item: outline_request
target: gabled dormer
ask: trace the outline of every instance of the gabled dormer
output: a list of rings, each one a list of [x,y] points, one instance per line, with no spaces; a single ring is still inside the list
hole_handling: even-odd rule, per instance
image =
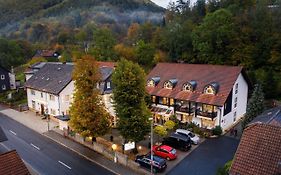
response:
[[[215,82],[213,82],[209,84],[204,87],[204,94],[210,94],[214,95],[218,93],[219,89],[219,83]]]
[[[192,92],[196,89],[197,83],[195,80],[190,80],[192,81],[189,81],[183,84],[182,89],[182,91]]]
[[[171,79],[169,80],[164,82],[163,87],[163,88],[168,89],[173,89],[176,85],[178,81],[178,80],[174,78],[175,79]]]
[[[153,77],[148,80],[147,82],[147,86],[152,87],[158,86],[157,85],[160,81],[160,77],[156,76],[158,77]]]

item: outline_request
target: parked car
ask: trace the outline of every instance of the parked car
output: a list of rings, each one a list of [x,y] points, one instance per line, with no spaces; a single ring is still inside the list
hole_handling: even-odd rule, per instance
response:
[[[171,147],[166,145],[162,145],[158,146],[154,145],[156,146],[153,146],[153,151],[154,155],[167,159],[167,160],[171,160],[176,159],[177,155],[176,156],[176,151],[175,149]]]
[[[188,151],[191,147],[191,141],[189,137],[187,136],[181,135],[176,133],[172,133],[169,137],[164,138],[162,144],[171,146],[171,147],[185,151]]]
[[[163,172],[166,168],[167,167],[166,160],[157,156],[153,156],[153,171],[154,173]],[[148,155],[139,155],[137,156],[135,161],[140,164],[140,166],[144,167],[145,168],[150,169],[151,167],[151,158],[150,154],[146,154]]]
[[[187,130],[182,129],[178,129],[177,128],[176,133],[190,137],[191,140],[193,144],[198,144],[200,140],[200,138],[192,132]]]

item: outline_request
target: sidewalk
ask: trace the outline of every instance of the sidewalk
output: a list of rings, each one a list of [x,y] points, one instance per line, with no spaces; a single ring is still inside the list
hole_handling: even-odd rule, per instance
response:
[[[7,108],[1,105],[0,106],[0,113],[1,113],[15,120],[33,130],[45,136],[62,145],[75,152],[81,156],[95,163],[116,174],[129,175],[133,175],[137,173],[121,165],[114,163],[114,162],[107,159],[103,156],[88,148],[80,144],[66,138],[62,135],[56,132],[58,132],[60,131],[57,129],[58,123],[54,122],[55,121],[50,121],[50,131],[48,131],[48,124],[46,120],[42,120],[40,116],[36,116],[35,113],[31,112],[32,111],[19,112],[13,109]]]

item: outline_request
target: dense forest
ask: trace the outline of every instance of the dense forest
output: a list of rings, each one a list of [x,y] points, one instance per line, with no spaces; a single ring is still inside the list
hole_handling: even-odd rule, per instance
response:
[[[23,35],[23,28],[9,36],[4,39],[0,40],[1,65],[9,66],[13,65],[15,66],[27,61],[27,59],[34,50],[39,48],[52,49],[59,51],[62,55],[61,61],[74,61],[80,58],[84,54],[88,54],[92,55],[99,60],[111,60],[116,61],[122,58],[128,59],[138,63],[148,71],[158,62],[180,62],[202,64],[210,64],[239,65],[245,68],[253,84],[260,83],[263,87],[267,99],[280,99],[281,95],[281,0],[211,0],[207,1],[203,0],[198,0],[194,6],[190,5],[189,1],[180,0],[175,3],[171,3],[161,18],[160,22],[146,21],[129,21],[127,27],[119,28],[114,27],[114,24],[104,23],[98,23],[94,21],[71,27],[62,27],[55,31],[50,30],[49,26],[44,26],[44,21],[34,20],[36,27],[31,29],[27,27],[27,33]],[[62,5],[59,0],[53,2],[47,6],[57,6],[56,3]],[[13,46],[15,49],[8,49],[9,45]],[[33,15],[29,18],[37,19]],[[46,13],[41,12],[42,17]],[[27,36],[33,35],[32,39]],[[121,1],[130,4],[131,2]],[[26,25],[24,21],[22,27]],[[70,0],[64,2],[73,2]]]

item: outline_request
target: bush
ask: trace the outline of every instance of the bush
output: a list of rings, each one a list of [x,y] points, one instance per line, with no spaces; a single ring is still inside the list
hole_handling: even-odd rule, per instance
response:
[[[169,120],[165,122],[164,125],[168,130],[172,130],[175,126],[176,125],[174,121],[170,120]]]
[[[222,128],[219,126],[217,126],[212,130],[213,134],[213,135],[217,135],[218,136],[222,134]]]

